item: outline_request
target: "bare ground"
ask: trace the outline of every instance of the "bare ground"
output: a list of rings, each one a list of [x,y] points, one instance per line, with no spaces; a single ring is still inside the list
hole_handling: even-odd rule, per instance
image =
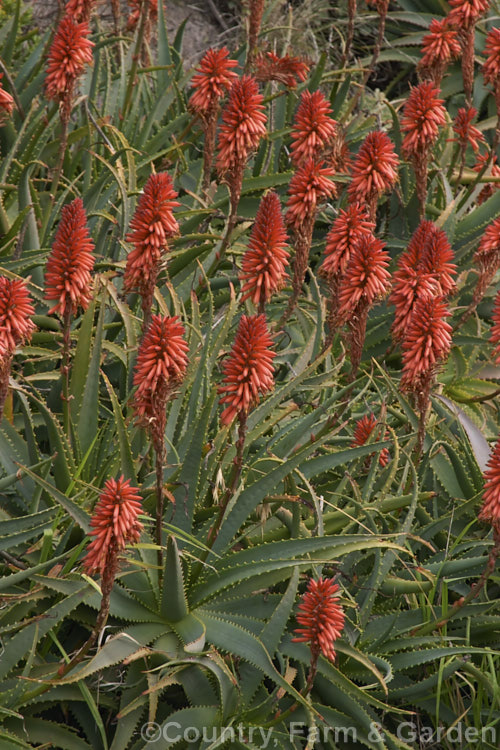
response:
[[[228,13],[223,4],[214,0],[194,0],[190,2],[184,2],[180,0],[165,0],[164,5],[166,12],[169,35],[172,42],[179,27],[187,19],[183,40],[183,46],[182,53],[188,67],[196,63],[209,47],[224,44],[231,44],[238,32],[239,24],[238,19]],[[59,0],[27,0],[32,7],[33,13],[33,21],[41,30],[55,23],[58,14]],[[105,24],[111,25],[113,20],[109,0],[101,0],[97,5],[97,12],[101,21]],[[122,24],[125,24],[128,13],[127,2],[122,2]]]

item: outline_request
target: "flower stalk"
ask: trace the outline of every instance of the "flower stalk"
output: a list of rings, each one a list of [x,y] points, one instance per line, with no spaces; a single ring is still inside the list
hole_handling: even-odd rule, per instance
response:
[[[136,423],[145,429],[151,440],[155,456],[156,496],[156,521],[155,534],[158,547],[158,567],[162,570],[162,530],[164,506],[163,479],[163,469],[165,458],[165,442],[166,406],[184,377],[188,363],[187,356],[188,346],[184,338],[184,328],[177,316],[173,317],[153,315],[140,345],[137,357],[133,383],[136,388],[132,401],[133,410]]]
[[[336,654],[334,646],[344,627],[345,618],[342,606],[338,604],[338,596],[339,586],[331,579],[320,577],[317,581],[311,578],[299,604],[296,619],[301,627],[295,629],[296,636],[292,638],[292,642],[305,642],[310,644],[311,658],[305,690],[306,697],[311,691],[317,671],[318,660],[321,653],[331,662],[335,662]]]
[[[106,482],[90,522],[92,530],[89,535],[95,537],[88,547],[83,564],[86,573],[90,575],[98,571],[101,576],[101,606],[93,629],[88,639],[71,660],[59,668],[57,676],[63,676],[80,663],[94,644],[105,625],[109,615],[110,597],[119,566],[119,554],[124,549],[127,542],[137,543],[144,525],[137,518],[142,511],[141,498],[137,493],[138,489],[130,486],[130,480],[125,480],[123,474],[118,480],[110,479]]]
[[[220,177],[227,183],[230,195],[230,212],[219,252],[219,258],[223,258],[230,242],[233,231],[237,223],[237,212],[241,194],[244,171],[250,154],[257,148],[260,140],[266,133],[266,124],[267,118],[264,112],[263,97],[259,92],[257,83],[252,76],[245,75],[233,83],[229,95],[229,100],[222,114],[222,124],[220,130],[216,167]]]

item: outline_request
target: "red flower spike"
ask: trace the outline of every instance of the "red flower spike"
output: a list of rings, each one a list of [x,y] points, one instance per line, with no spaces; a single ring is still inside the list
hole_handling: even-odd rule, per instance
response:
[[[375,228],[375,223],[371,221],[366,210],[358,203],[350,203],[346,210],[340,210],[326,238],[325,249],[325,256],[321,268],[321,272],[324,276],[339,275],[344,273],[349,263],[350,258],[356,244],[366,235],[371,235]]]
[[[225,46],[218,50],[212,48],[207,51],[200,62],[192,79],[191,84],[194,91],[189,102],[191,108],[201,113],[208,112],[216,106],[221,98],[225,96],[233,83],[237,78],[237,74],[230,69],[238,65],[237,61],[229,58],[229,51]]]
[[[260,31],[264,10],[265,0],[249,0],[249,16],[247,62],[252,62],[257,50],[258,38]]]
[[[452,249],[445,232],[433,225],[428,235],[424,253],[422,257],[422,265],[421,269],[424,274],[429,274],[433,278],[438,296],[446,297],[457,289],[453,278],[457,272],[457,265],[453,263],[454,255]]]
[[[500,531],[500,439],[499,437],[489,459],[484,476],[483,504],[478,515],[478,520],[489,522],[495,527],[497,531]]]
[[[310,68],[310,64],[300,57],[294,57],[287,55],[280,57],[273,52],[268,51],[264,54],[260,52],[255,58],[253,64],[253,75],[258,82],[277,81],[292,89],[296,88],[298,82],[302,82],[306,80]]]
[[[439,130],[446,122],[445,110],[443,106],[444,100],[438,97],[439,89],[430,82],[423,82],[412,89],[405,105],[401,122],[401,130],[406,133],[402,145],[403,154],[407,158],[411,158],[421,153],[427,154],[439,134]]]
[[[444,71],[444,67],[453,59],[460,55],[461,47],[457,31],[451,26],[448,18],[441,19],[432,19],[429,28],[429,33],[424,36],[422,40],[422,57],[419,63],[419,68],[430,72],[439,69],[441,72],[440,78]]]
[[[4,74],[0,73],[0,125],[3,118],[7,118],[11,115],[14,108],[14,100],[12,96],[3,88],[1,80]]]
[[[435,293],[435,282],[430,274],[425,274],[422,270],[408,267],[405,263],[401,263],[394,275],[393,291],[389,300],[395,307],[395,318],[391,329],[393,337],[396,341],[402,339],[412,318],[416,302],[420,299],[431,298]]]
[[[298,165],[309,159],[318,157],[326,145],[336,137],[336,122],[331,117],[331,108],[321,91],[310,92],[305,90],[302,94],[296,114],[291,136],[293,143],[291,147],[291,159],[294,164]]]
[[[92,574],[98,571],[103,577],[112,557],[114,560],[117,554],[124,549],[127,542],[136,543],[139,539],[143,525],[139,522],[138,517],[142,512],[141,497],[137,494],[138,488],[130,486],[130,480],[124,480],[123,474],[118,480],[110,479],[106,481],[103,491],[95,508],[90,523],[92,530],[89,535],[95,538],[88,546],[83,565],[86,572]]]
[[[35,327],[32,317],[35,313],[26,284],[23,279],[9,279],[0,275],[0,357],[9,356],[13,353],[17,345],[29,340]]]
[[[476,200],[479,206],[489,198],[500,188],[500,183],[486,183]],[[477,173],[481,172],[485,164],[490,163],[490,154],[486,152],[483,154],[478,154],[475,165],[471,168]],[[485,175],[490,175],[494,177],[500,177],[500,168],[497,163],[497,158],[494,154],[491,163],[484,174]]]
[[[471,106],[473,94],[474,80],[475,45],[475,25],[478,20],[487,10],[489,6],[489,0],[450,0],[450,5],[453,7],[448,16],[450,24],[455,26],[458,30],[460,35],[461,49],[461,61],[462,73],[465,97],[467,104]]]
[[[495,98],[498,116],[500,119],[500,28],[494,28],[489,31],[486,39],[485,50],[487,58],[482,67],[484,81],[492,86]]]
[[[91,296],[91,274],[94,264],[94,258],[92,254],[94,246],[87,227],[87,219],[82,200],[77,198],[69,204],[63,207],[60,222],[56,233],[51,252],[47,261],[45,276],[45,300],[57,300],[56,304],[49,310],[49,314],[56,312],[63,317],[71,314],[75,315],[79,307],[85,310],[88,306]]]
[[[134,249],[128,254],[124,277],[124,288],[127,292],[137,288],[142,295],[146,294],[150,286],[155,283],[159,260],[168,248],[168,239],[177,234],[179,229],[178,224],[173,214],[173,208],[181,204],[175,200],[178,194],[173,187],[172,180],[166,172],[150,175],[145,185],[133,217],[130,223],[130,231],[125,240],[134,244]]]
[[[492,320],[493,324],[490,331],[490,342],[493,346],[493,357],[496,365],[500,364],[500,291],[496,294],[492,316]]]
[[[448,357],[451,346],[451,337],[452,327],[444,320],[450,314],[444,301],[438,297],[417,299],[414,310],[403,340],[403,367],[401,385],[404,390],[416,392],[424,391],[428,393],[429,385],[429,379],[433,377],[437,366]]]
[[[490,5],[490,0],[449,0],[449,3],[452,8],[448,16],[449,22],[461,29],[467,29],[474,25],[479,18],[487,11]]]
[[[219,174],[245,164],[251,151],[257,148],[260,140],[266,133],[265,125],[268,118],[264,112],[263,97],[259,92],[257,83],[253,77],[246,75],[234,82],[230,90],[228,102],[222,113],[222,121],[219,138],[219,151],[216,163]]]
[[[485,83],[490,84],[494,87],[498,87],[500,79],[500,28],[497,27],[490,30],[486,38],[485,51],[487,58],[482,67],[483,76]]]
[[[387,268],[390,259],[388,253],[384,250],[385,244],[371,234],[362,237],[354,249],[345,272],[338,283],[337,304],[331,306],[329,326],[347,324],[348,331],[346,337],[351,364],[350,379],[354,379],[361,361],[366,333],[366,327],[369,309],[378,301],[388,293],[390,286],[390,274]]]
[[[96,0],[68,0],[65,7],[65,14],[71,16],[75,22],[88,22],[94,5],[95,5]]]
[[[390,285],[390,273],[387,269],[390,261],[390,256],[384,249],[386,245],[372,234],[364,234],[354,248],[345,271],[340,281],[338,293],[338,311],[339,319],[344,321],[357,310],[360,305],[365,308],[371,307],[376,301],[382,298],[388,293]]]
[[[348,189],[350,199],[354,201],[365,202],[369,205],[372,219],[374,217],[377,198],[385,192],[391,189],[398,179],[397,170],[399,163],[398,157],[394,149],[394,145],[386,133],[379,131],[374,131],[368,134],[360,148],[352,170],[352,180]]]
[[[336,185],[327,178],[335,176],[335,172],[332,167],[324,166],[324,162],[317,163],[314,159],[310,158],[299,167],[291,179],[288,191],[289,197],[287,204],[288,210],[285,216],[285,223],[292,228],[294,236],[293,242],[295,251],[294,268],[292,283],[292,294],[289,299],[287,307],[277,326],[282,326],[289,318],[297,302],[307,269],[308,262],[318,204],[330,196],[336,194]]]
[[[158,14],[158,0],[128,0],[131,10],[127,22],[127,30],[131,31],[135,29],[138,23],[143,3],[149,3],[148,21],[147,26],[149,27],[153,24],[157,24]],[[146,31],[146,36],[149,36],[148,29]]]
[[[285,222],[300,231],[300,227],[314,214],[319,203],[331,196],[336,194],[336,188],[334,184],[329,178],[335,176],[335,171],[332,167],[323,166],[323,162],[318,164],[313,159],[309,159],[299,167],[291,179],[288,191],[289,197],[287,204],[288,210],[285,217]]]
[[[370,436],[377,424],[377,420],[373,413],[372,414],[363,416],[361,419],[356,422],[353,439],[351,447],[363,446],[368,440]],[[379,458],[379,463],[381,467],[385,467],[388,464],[390,456],[388,448],[385,448],[380,451]]]
[[[478,248],[474,255],[474,261],[478,266],[481,271],[491,271],[495,272],[500,266],[500,217],[489,224],[483,234]]]
[[[250,238],[248,248],[243,257],[240,278],[243,283],[242,290],[242,301],[251,298],[254,304],[258,306],[269,300],[274,292],[282,288],[288,274],[285,269],[290,255],[287,249],[287,236],[281,212],[280,200],[276,192],[269,192],[262,199],[259,206]]]
[[[467,108],[460,108],[454,121],[453,126],[453,130],[457,136],[456,140],[464,150],[469,143],[476,154],[479,150],[479,143],[484,143],[485,139],[483,135],[472,123],[477,114],[477,110],[473,107]]]
[[[424,220],[419,225],[410,240],[407,250],[400,256],[397,269],[393,277],[393,290],[388,301],[395,306],[395,320],[392,327],[393,337],[397,340],[403,338],[412,317],[417,300],[447,295],[455,290],[455,283],[452,277],[456,275],[456,266],[453,262],[453,253],[445,232],[439,229],[430,221]]]
[[[420,206],[420,216],[424,219],[427,194],[427,184],[428,162],[432,146],[438,136],[440,127],[446,123],[445,109],[443,107],[443,100],[438,98],[439,89],[431,82],[427,81],[420,84],[412,89],[405,105],[401,122],[401,130],[406,133],[402,143],[403,156],[412,162],[416,179],[416,191]]]
[[[76,23],[70,15],[65,15],[60,22],[49,51],[47,71],[45,84],[47,97],[52,100],[61,100],[71,95],[73,84],[82,73],[86,65],[92,63],[92,48],[94,44],[87,38],[90,32],[86,22]]]
[[[274,387],[273,369],[272,362],[276,354],[271,351],[272,341],[267,326],[264,314],[249,316],[242,315],[231,352],[223,364],[224,378],[217,391],[221,394],[220,403],[227,405],[221,415],[221,423],[226,426],[231,423],[237,415],[245,416],[257,402],[260,394],[265,394]]]
[[[166,414],[165,407],[168,399],[184,377],[188,362],[187,353],[189,348],[184,338],[185,331],[177,316],[172,317],[157,315],[153,315],[138,351],[133,383],[137,387],[132,402],[136,421],[149,431],[156,446],[161,446],[165,427]]]
[[[475,253],[473,259],[479,274],[475,290],[473,295],[472,308],[476,307],[483,297],[488,287],[500,266],[500,218],[496,218],[485,230],[478,248]]]
[[[407,248],[401,256],[400,261],[403,267],[403,273],[406,268],[411,268],[416,270],[420,268],[425,253],[425,249],[431,237],[437,228],[431,220],[424,220],[419,223],[417,228],[411,237]]]
[[[350,174],[352,167],[352,160],[350,151],[346,142],[344,132],[339,128],[335,138],[324,151],[324,160],[337,172],[345,174]]]
[[[309,642],[312,654],[316,656],[321,652],[329,661],[334,662],[336,655],[334,647],[335,641],[339,638],[344,627],[345,618],[342,606],[338,603],[339,597],[334,595],[339,591],[339,587],[333,580],[320,577],[317,581],[310,579],[308,585],[307,590],[303,595],[298,607],[297,621],[301,627],[295,629],[296,636],[291,641],[298,642]]]

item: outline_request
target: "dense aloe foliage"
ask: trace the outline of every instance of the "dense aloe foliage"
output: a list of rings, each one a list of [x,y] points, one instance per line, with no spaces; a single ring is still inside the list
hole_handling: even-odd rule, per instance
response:
[[[463,51],[427,75],[420,62],[422,41],[433,19],[443,20],[451,7],[439,0],[363,3],[338,3],[307,18],[303,33],[315,35],[309,58],[287,46],[307,3],[291,5],[285,22],[280,3],[251,1],[217,106],[193,103],[193,71],[183,61],[183,29],[167,38],[168,1],[135,3],[136,23],[118,18],[115,31],[101,20],[101,6],[90,2],[89,39],[80,74],[62,93],[46,79],[57,23],[42,34],[29,28],[29,13],[20,0],[0,12],[1,119],[0,124],[0,273],[4,286],[23,279],[33,308],[19,334],[6,321],[17,314],[0,287],[0,395],[5,401],[0,431],[0,749],[54,747],[66,750],[138,750],[144,748],[350,748],[497,747],[500,742],[500,592],[497,557],[500,550],[500,469],[490,457],[500,429],[500,296],[495,302],[500,264],[500,180],[498,169],[500,79],[486,35],[499,26],[500,5],[492,1],[457,38]],[[318,577],[335,580],[345,619],[334,661],[294,638],[301,594]],[[142,509],[122,547],[89,557],[90,534],[105,511],[96,507],[108,480],[122,478],[135,487]],[[131,264],[153,189],[162,179],[167,209],[153,219],[161,250],[146,276],[144,255]],[[427,80],[436,86],[433,137],[412,141],[411,98]],[[85,293],[73,306],[59,307],[55,284],[66,254],[76,268],[86,257]],[[366,225],[350,258],[338,263],[332,225],[355,205]],[[253,285],[260,247],[255,231],[272,217],[274,243],[267,296]],[[228,145],[235,86],[257,124],[243,150]],[[375,132],[386,182],[371,188],[361,161]],[[327,124],[319,149],[302,137],[308,106]],[[460,108],[474,108],[476,134],[461,141],[453,122]],[[148,353],[176,339],[161,376],[148,373]],[[241,349],[255,335],[257,374],[238,373]],[[279,77],[266,76],[265,54],[290,57]],[[79,234],[74,255],[63,225],[72,211]],[[308,168],[316,181],[314,207],[302,193]],[[472,40],[472,93],[464,60]],[[492,501],[484,505],[485,471]],[[237,390],[246,377],[256,392]]]

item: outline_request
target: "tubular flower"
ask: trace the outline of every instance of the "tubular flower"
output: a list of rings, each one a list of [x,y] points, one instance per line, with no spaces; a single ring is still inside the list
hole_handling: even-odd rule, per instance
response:
[[[483,495],[483,503],[478,516],[479,520],[490,522],[497,530],[500,530],[500,439],[498,439],[489,459],[484,476],[485,481]]]
[[[366,308],[370,307],[379,299],[386,295],[389,289],[390,273],[388,269],[390,258],[384,243],[371,234],[364,234],[354,248],[345,272],[340,281],[338,295],[339,306],[338,311],[339,317],[345,320],[361,306]]]
[[[485,51],[487,58],[482,67],[483,76],[485,83],[489,83],[494,87],[498,86],[500,78],[500,28],[492,28],[489,32],[486,38]]]
[[[500,187],[500,183],[487,183],[477,198],[478,205],[480,205],[493,195]],[[476,164],[471,168],[476,172],[481,172],[486,164],[490,163],[490,154],[486,152],[483,154],[479,154],[476,159]],[[494,154],[489,167],[486,171],[484,175],[490,175],[493,177],[500,177],[500,168],[497,163],[497,158]]]
[[[469,143],[476,154],[479,150],[479,143],[484,143],[485,139],[483,135],[472,123],[477,114],[477,110],[473,107],[467,108],[460,108],[454,121],[453,126],[453,131],[457,136],[456,140],[464,151]]]
[[[495,271],[500,267],[500,217],[489,224],[484,232],[478,248],[474,256],[474,262],[479,266],[480,270]]]
[[[445,124],[446,120],[442,99],[438,98],[439,89],[431,82],[423,82],[412,89],[405,105],[401,122],[401,130],[406,133],[402,143],[403,156],[412,162],[415,171],[417,196],[420,204],[420,212],[421,218],[425,217],[425,209],[427,194],[427,174],[429,157],[432,146],[439,134],[439,128]]]
[[[401,385],[403,389],[418,393],[422,391],[427,399],[431,381],[439,364],[447,358],[451,347],[451,327],[444,319],[450,315],[443,299],[438,297],[417,299],[414,310],[403,340],[403,367]]]
[[[158,18],[158,0],[129,0],[129,4],[131,9],[127,22],[127,30],[133,30],[137,26],[140,16],[142,5],[147,2],[149,6],[148,17],[148,21],[147,26],[150,27],[151,23],[156,23]],[[147,36],[149,36],[149,29],[147,29]]]
[[[292,640],[296,642],[309,642],[312,655],[317,658],[320,652],[330,661],[334,663],[336,655],[334,647],[335,641],[339,638],[344,627],[344,612],[342,606],[338,603],[339,597],[336,595],[340,588],[333,580],[320,577],[316,582],[313,578],[309,580],[307,590],[303,595],[298,607],[297,621],[301,627],[295,629],[296,636]]]
[[[30,338],[32,332],[35,327],[30,317],[36,312],[31,304],[30,297],[25,282],[21,279],[9,279],[0,275],[0,421],[3,414],[4,406],[9,390],[9,381],[12,358],[17,345],[23,343]]]
[[[345,139],[345,135],[341,128],[337,128],[337,133],[335,138],[328,146],[325,150],[324,155],[325,161],[337,172],[345,174],[349,174],[352,168],[352,158],[347,144]]]
[[[251,151],[257,147],[260,140],[266,133],[265,125],[267,118],[264,112],[263,96],[259,93],[257,83],[253,77],[246,75],[234,82],[230,90],[228,102],[222,113],[222,122],[219,138],[219,151],[216,163],[217,170],[221,173],[245,164]]]
[[[409,268],[416,269],[420,268],[425,253],[425,249],[436,227],[432,221],[428,220],[422,220],[411,237],[407,248],[400,257],[400,263],[403,267],[403,272]]]
[[[188,346],[183,337],[185,331],[177,316],[172,317],[157,315],[153,315],[139,348],[133,382],[137,387],[132,402],[135,418],[138,424],[146,428],[152,437],[155,447],[162,445],[166,416],[165,408],[167,401],[184,376],[188,362],[187,356]]]
[[[335,220],[326,238],[325,249],[325,256],[319,273],[326,278],[329,290],[329,311],[328,320],[329,336],[324,346],[328,346],[331,342],[336,328],[339,322],[338,315],[338,295],[340,280],[349,264],[354,249],[364,236],[371,236],[375,227],[375,223],[371,221],[367,212],[359,203],[350,203],[346,210],[340,210],[339,214]]]
[[[474,263],[476,264],[479,275],[473,297],[473,306],[475,307],[481,300],[500,266],[500,217],[489,224],[483,234],[480,244],[473,257]]]
[[[287,249],[287,236],[281,212],[280,200],[276,192],[269,192],[261,200],[249,242],[248,248],[243,257],[240,278],[244,283],[241,290],[243,294],[242,301],[251,298],[255,305],[260,307],[271,298],[272,294],[283,286],[287,273],[285,269],[289,258],[289,253]]]
[[[334,183],[329,178],[335,175],[334,169],[317,163],[311,157],[301,165],[291,179],[288,191],[289,197],[287,204],[288,210],[285,217],[285,222],[297,229],[310,217],[314,215],[317,207],[320,202],[335,194],[336,190]]]
[[[488,9],[490,4],[490,0],[449,0],[449,3],[452,8],[448,17],[450,22],[461,29],[466,29],[471,27]]]
[[[405,157],[411,158],[420,153],[427,153],[438,136],[440,127],[446,124],[445,110],[443,106],[443,100],[438,97],[439,91],[431,82],[423,82],[412,89],[404,108],[401,123],[401,128],[406,134],[403,140],[402,147]]]
[[[138,488],[130,486],[130,480],[125,480],[123,474],[118,480],[110,479],[106,481],[103,491],[95,508],[90,523],[92,529],[90,536],[95,537],[88,546],[83,565],[88,575],[99,571],[103,578],[109,565],[115,567],[117,554],[124,549],[127,542],[136,543],[139,539],[143,525],[137,518],[142,512],[141,498],[138,494]]]
[[[377,424],[377,420],[373,413],[372,414],[363,416],[361,419],[356,422],[353,439],[351,447],[363,446],[368,440],[370,436]],[[388,464],[390,456],[388,448],[385,448],[380,451],[379,458],[379,462],[380,466],[384,467]]]
[[[125,239],[134,245],[134,249],[128,254],[124,277],[124,290],[129,291],[136,289],[144,296],[152,295],[152,290],[156,281],[159,261],[168,248],[168,239],[176,234],[179,228],[173,213],[173,208],[180,205],[175,199],[178,194],[173,187],[172,181],[167,172],[151,174],[145,185],[133,217],[130,223],[130,231]]]
[[[455,291],[456,287],[453,277],[457,274],[457,265],[453,263],[454,255],[452,249],[445,232],[432,224],[427,240],[422,260],[422,270],[424,274],[429,274],[432,278],[435,285],[435,290],[439,296],[445,297]]]
[[[22,279],[9,279],[0,275],[0,357],[9,356],[13,353],[17,345],[23,343],[29,339],[35,326],[31,319],[35,311],[31,303],[30,296],[25,283]]]
[[[289,56],[288,54],[282,57],[277,56],[274,52],[269,51],[264,54],[260,53],[256,56],[253,65],[253,72],[255,79],[259,82],[277,81],[292,89],[297,88],[297,83],[305,81],[310,68],[310,64],[300,57]]]
[[[203,169],[202,192],[207,196],[210,181],[216,142],[217,123],[219,108],[219,101],[226,93],[237,78],[237,74],[230,69],[237,66],[237,61],[228,58],[229,52],[225,46],[219,50],[209,49],[202,59],[195,75],[192,80],[192,85],[194,92],[188,105],[200,116],[205,137],[203,155]]]
[[[217,391],[221,394],[220,403],[226,405],[221,415],[221,423],[226,426],[231,423],[237,415],[244,419],[251,407],[258,401],[259,394],[265,394],[273,388],[274,384],[272,361],[276,355],[271,351],[272,341],[267,326],[264,314],[249,316],[242,315],[231,352],[223,364],[224,377]]]
[[[66,14],[60,22],[49,51],[47,71],[45,84],[47,97],[52,100],[63,100],[71,96],[74,83],[84,70],[85,65],[92,63],[92,51],[93,43],[88,39],[89,31],[87,23],[76,23],[70,15]]]
[[[392,328],[393,337],[397,340],[403,338],[412,317],[417,300],[437,296],[445,296],[456,289],[453,277],[456,273],[456,265],[452,263],[453,254],[445,232],[439,229],[431,221],[423,220],[411,238],[407,249],[399,258],[398,267],[393,277],[393,290],[388,301],[395,306],[395,318]]]
[[[14,106],[14,100],[12,96],[3,88],[1,80],[4,74],[0,73],[0,123],[1,125],[3,117],[7,118],[11,116]]]
[[[325,250],[325,256],[321,269],[322,275],[329,277],[333,274],[338,276],[344,273],[349,263],[352,252],[359,241],[366,235],[372,234],[376,224],[371,221],[366,210],[358,203],[350,203],[345,211],[341,209],[326,237]]]
[[[309,159],[318,157],[326,145],[336,137],[336,122],[331,117],[331,109],[323,94],[319,90],[312,93],[306,90],[302,94],[300,103],[297,110],[291,136],[293,143],[291,147],[291,159],[294,164],[298,165]]]
[[[493,324],[490,331],[490,343],[494,346],[493,353],[495,364],[500,364],[500,290],[495,297],[494,306],[492,314],[492,318]]]
[[[47,263],[45,275],[45,300],[57,300],[56,304],[50,309],[49,313],[57,312],[62,317],[76,314],[79,306],[85,310],[88,306],[91,296],[91,274],[94,264],[94,258],[92,254],[94,246],[87,227],[87,219],[82,200],[77,198],[63,208],[61,218]]]
[[[217,106],[219,101],[226,93],[237,78],[237,74],[230,69],[238,65],[237,61],[229,58],[229,51],[225,46],[218,50],[212,48],[207,51],[201,61],[191,82],[194,92],[189,102],[191,108],[201,113],[207,112]]]
[[[257,43],[263,16],[265,0],[249,0],[249,15],[248,38],[247,60],[251,62],[254,58],[257,50]]]
[[[95,2],[95,0],[68,0],[65,7],[65,15],[71,15],[73,19],[78,22],[88,22]]]
[[[347,323],[348,330],[346,337],[351,363],[351,380],[355,376],[361,361],[366,333],[367,320],[369,309],[380,299],[388,293],[390,285],[390,274],[387,268],[389,264],[389,254],[384,250],[385,244],[371,234],[367,234],[362,237],[354,248],[345,272],[338,285],[338,303],[335,322],[339,324]]]
[[[466,101],[470,107],[473,95],[474,77],[475,45],[475,25],[478,20],[487,10],[490,4],[489,0],[450,0],[451,10],[448,17],[451,24],[455,25],[458,29],[460,34],[461,48],[461,62],[464,90]]]
[[[323,166],[324,162],[316,163],[314,159],[310,158],[299,167],[292,178],[288,190],[289,198],[287,202],[288,211],[285,216],[285,223],[292,228],[295,253],[292,284],[292,294],[289,299],[287,307],[279,323],[281,326],[288,320],[298,300],[307,269],[312,240],[317,207],[320,202],[330,196],[336,194],[336,185],[327,178],[334,176],[335,172],[332,167]]]
[[[397,171],[399,160],[394,149],[394,145],[386,133],[379,131],[373,131],[367,135],[359,151],[352,169],[352,180],[348,189],[351,200],[367,203],[370,209],[371,218],[374,218],[377,198],[385,192],[391,189],[398,179]]]
[[[395,318],[391,329],[393,337],[396,341],[404,338],[408,326],[412,318],[416,302],[421,299],[426,299],[431,298],[435,290],[434,282],[430,274],[425,274],[419,269],[410,268],[401,263],[394,275],[394,288],[389,301],[395,306]]]
[[[482,67],[483,76],[485,83],[491,84],[494,92],[498,116],[500,119],[500,28],[494,28],[489,31],[486,39],[485,50],[487,58]]]
[[[460,55],[461,48],[457,30],[451,26],[448,18],[441,19],[432,19],[429,28],[429,33],[424,36],[422,40],[422,57],[418,65],[419,70],[430,77],[438,86],[440,82],[445,69],[449,62]]]

